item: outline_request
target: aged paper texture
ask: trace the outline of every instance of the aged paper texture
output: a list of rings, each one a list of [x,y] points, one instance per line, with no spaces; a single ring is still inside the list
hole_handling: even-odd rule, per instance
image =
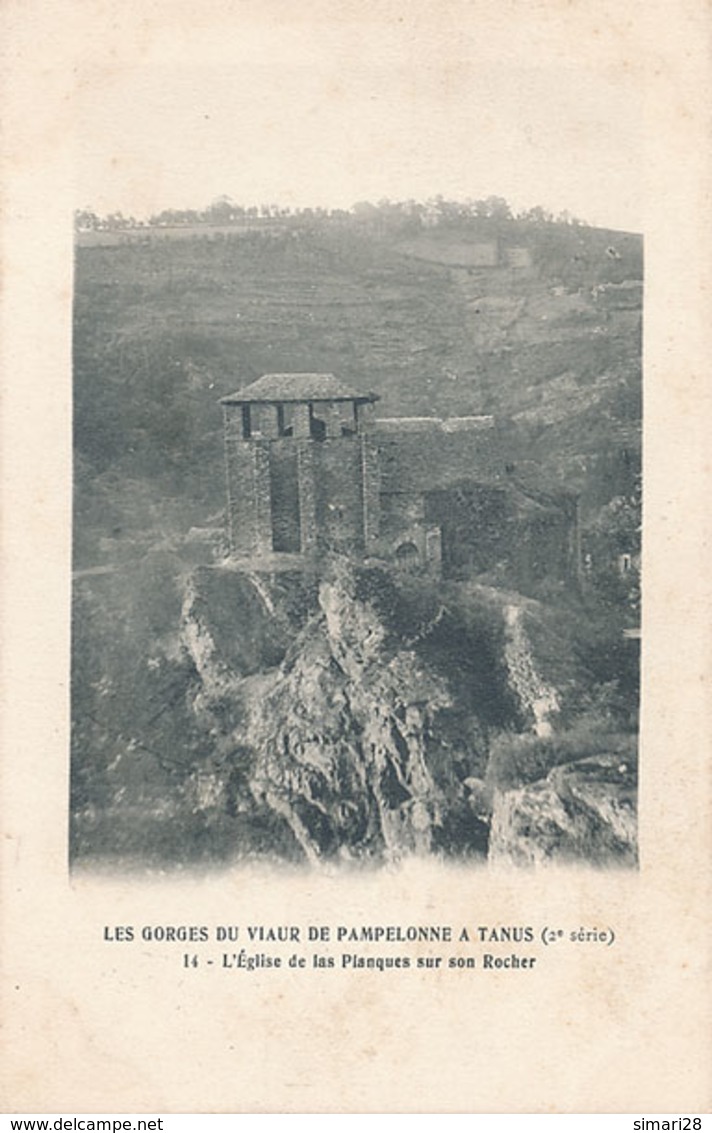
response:
[[[123,4],[7,0],[2,9],[2,458],[2,767],[0,772],[3,858],[0,921],[3,1045],[0,1104],[12,1112],[702,1112],[712,1101],[710,938],[711,775],[709,503],[710,355],[710,9],[699,0],[677,2],[387,2],[290,4],[285,1]],[[645,243],[644,354],[642,708],[640,739],[639,868],[599,869],[588,864],[518,869],[413,853],[380,868],[356,869],[247,861],[218,868],[68,869],[69,826],[73,212],[87,203],[106,213],[121,207],[110,193],[119,184],[139,212],[182,207],[183,165],[169,166],[149,131],[149,112],[164,91],[166,131],[177,155],[197,123],[191,115],[213,78],[215,104],[237,73],[245,98],[259,67],[265,100],[259,129],[237,113],[232,146],[244,170],[245,200],[257,200],[273,165],[274,199],[302,206],[346,202],[351,185],[364,184],[363,199],[379,191],[378,168],[392,169],[395,196],[439,194],[437,172],[425,178],[419,123],[435,108],[443,155],[480,147],[493,195],[506,173],[521,167],[521,204],[537,205],[547,186],[575,211],[576,163],[525,161],[526,140],[516,136],[498,165],[486,143],[502,114],[533,98],[545,144],[577,154],[581,139],[559,127],[573,90],[590,109],[588,153],[600,152],[600,186],[589,176],[591,208],[608,193],[639,211]],[[270,131],[283,138],[297,73],[331,109],[313,120],[310,155],[324,129],[324,162],[305,163],[296,145],[280,164]],[[457,109],[480,64],[491,93],[478,114],[462,120]],[[618,147],[627,106],[636,106],[636,185]],[[113,170],[104,201],[82,199],[95,169]],[[389,154],[399,132],[412,140],[401,182]],[[206,136],[204,164],[227,162],[224,138]],[[358,149],[360,112],[368,117],[372,151]],[[344,954],[410,962],[361,966]],[[293,121],[301,139],[310,128],[308,116]],[[378,88],[384,94],[374,116],[368,101]],[[609,107],[592,92],[614,91]],[[363,929],[382,931],[363,947]]]

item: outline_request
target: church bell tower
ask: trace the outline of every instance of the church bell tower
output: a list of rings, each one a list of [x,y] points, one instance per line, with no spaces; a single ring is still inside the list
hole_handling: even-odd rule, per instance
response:
[[[229,542],[232,556],[243,560],[285,555],[312,558],[329,551],[358,555],[369,554],[378,539],[380,483],[378,449],[370,435],[376,394],[362,394],[346,388],[333,374],[287,373],[266,375],[223,399]]]

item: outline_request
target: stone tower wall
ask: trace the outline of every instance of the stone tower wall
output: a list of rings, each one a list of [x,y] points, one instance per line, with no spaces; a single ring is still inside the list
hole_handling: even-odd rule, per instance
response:
[[[242,406],[224,406],[229,541],[232,555],[245,558],[275,553],[313,553],[317,548],[337,550],[346,553],[365,553],[369,544],[374,547],[379,531],[380,503],[379,451],[374,442],[364,435],[334,436],[318,441],[305,436],[307,421],[299,418],[299,404],[294,411],[295,436],[244,439]]]
[[[364,515],[361,441],[358,437],[329,439],[312,443],[317,535],[318,543],[327,549],[345,552],[364,552]]]

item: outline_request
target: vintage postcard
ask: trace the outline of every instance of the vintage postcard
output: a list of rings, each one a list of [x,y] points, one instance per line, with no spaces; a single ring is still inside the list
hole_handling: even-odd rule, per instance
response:
[[[2,1105],[11,1112],[704,1113],[711,1102],[709,571],[709,382],[710,18],[704,4],[371,3],[109,5],[36,2],[4,7],[2,614],[3,698]]]

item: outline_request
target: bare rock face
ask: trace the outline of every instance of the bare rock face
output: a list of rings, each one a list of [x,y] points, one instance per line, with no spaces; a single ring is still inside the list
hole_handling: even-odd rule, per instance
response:
[[[490,835],[489,860],[498,864],[507,863],[519,866],[537,866],[552,862],[564,864],[578,862],[603,866],[637,864],[636,789],[636,761],[622,758],[620,754],[604,753],[553,768],[546,777],[527,785],[495,794]]]
[[[182,643],[196,671],[191,694],[192,711],[209,737],[209,754],[191,778],[192,805],[210,817],[229,806],[238,820],[260,814],[281,830],[279,844],[293,846],[288,856],[319,860],[380,861],[436,851],[485,858],[487,826],[472,800],[471,777],[482,773],[486,756],[485,727],[451,684],[450,675],[461,665],[461,654],[449,658],[442,640],[448,640],[441,597],[429,584],[404,583],[378,567],[356,570],[342,562],[307,593],[303,581],[225,571],[196,576],[187,590],[183,610]]]
[[[542,652],[528,633],[544,615],[530,603],[521,609],[513,597],[454,586],[449,591],[378,568],[339,562],[320,580],[223,570],[193,577],[184,601],[182,641],[196,673],[190,695],[193,713],[206,738],[206,756],[191,777],[192,807],[213,823],[229,812],[241,832],[257,821],[277,854],[311,862],[380,862],[431,853],[524,865],[566,862],[631,865],[636,861],[635,764],[628,746],[592,748],[596,735],[572,740],[557,730],[558,693],[550,678],[541,676],[554,647]]]
[[[440,825],[446,801],[429,768],[428,749],[438,713],[451,703],[445,682],[421,663],[413,650],[387,648],[385,625],[371,605],[354,602],[348,586],[331,583],[320,587],[320,605],[323,612],[261,700],[254,705],[248,731],[250,746],[257,754],[251,779],[253,793],[286,818],[308,860],[336,856],[350,858],[394,857],[406,853],[426,853],[432,848],[434,826]]]
[[[564,626],[541,603],[467,582],[444,582],[336,558],[315,572],[242,570],[227,561],[176,573],[172,564],[124,583],[134,605],[131,626],[91,652],[94,610],[104,616],[112,593],[102,576],[88,580],[89,593],[74,622],[88,724],[75,731],[74,744],[84,755],[73,782],[74,852],[78,855],[105,854],[159,863],[249,859],[378,864],[418,854],[526,865],[566,861],[631,864],[635,861],[634,767],[630,737],[562,723],[563,692],[574,668]],[[157,588],[165,606],[160,623],[145,620]]]
[[[184,585],[181,621],[181,643],[190,656],[201,679],[208,685],[215,681],[229,681],[265,671],[279,664],[284,656],[294,632],[285,595],[285,586],[271,586],[260,574],[216,568],[197,567]]]

